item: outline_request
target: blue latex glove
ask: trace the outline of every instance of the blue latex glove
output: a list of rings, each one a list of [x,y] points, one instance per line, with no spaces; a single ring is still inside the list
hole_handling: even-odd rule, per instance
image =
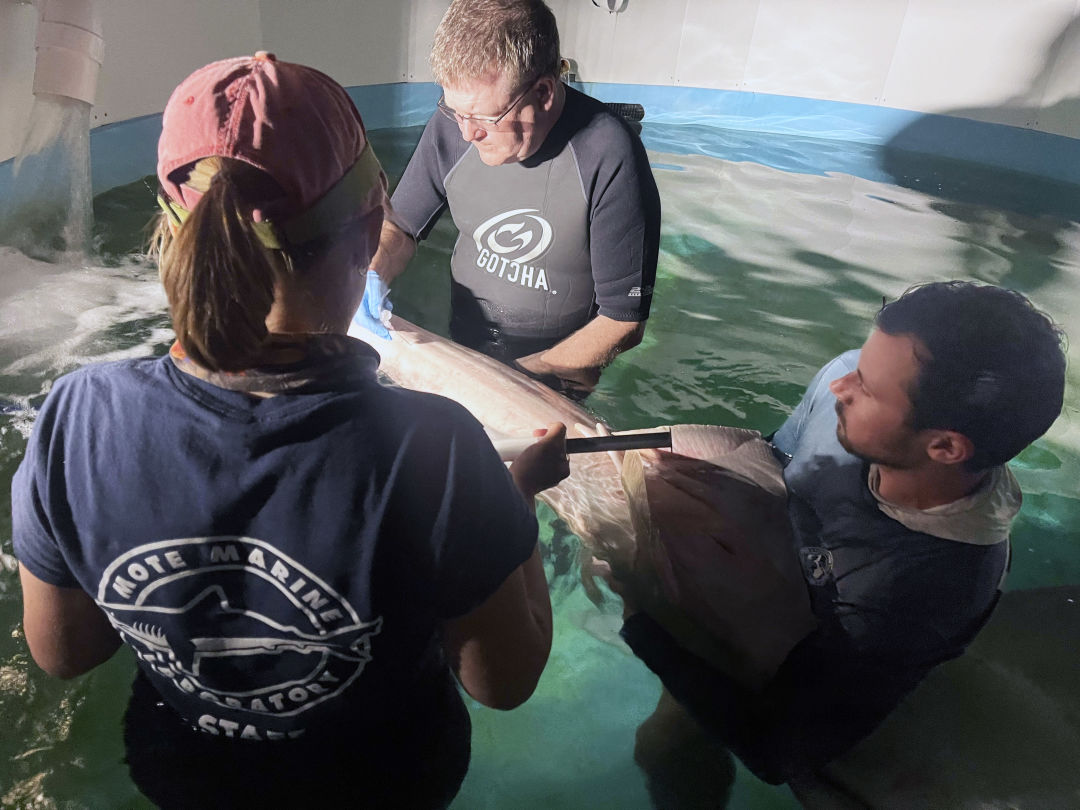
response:
[[[389,299],[390,288],[374,270],[367,270],[366,285],[361,305],[353,317],[353,322],[381,338],[389,340],[391,336],[387,327],[392,309],[392,303]]]

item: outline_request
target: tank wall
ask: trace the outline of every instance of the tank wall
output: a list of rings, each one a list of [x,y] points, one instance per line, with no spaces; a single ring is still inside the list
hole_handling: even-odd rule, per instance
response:
[[[92,120],[92,127],[161,112],[173,87],[196,67],[224,56],[254,51],[262,46],[259,0],[185,0],[181,2],[98,0],[101,11],[105,53]]]
[[[1080,138],[1080,4],[1075,0],[877,0],[724,0],[664,0],[629,0],[625,12],[610,15],[586,0],[552,0],[560,21],[564,52],[576,60],[582,80],[712,88],[846,102],[946,114]]]
[[[873,0],[663,0],[628,0],[625,12],[611,15],[588,0],[548,0],[560,22],[564,54],[573,59],[580,80],[587,82],[710,88],[756,96],[773,95],[948,115],[1078,138],[1080,134],[1080,0]],[[323,69],[348,86],[431,81],[426,54],[447,0],[229,0],[163,1],[100,0],[106,53],[92,119],[95,126],[160,112],[172,87],[192,69],[213,59],[265,49]],[[0,1],[0,161],[16,154],[30,108],[36,14],[28,2]]]
[[[0,0],[0,160],[6,159],[17,153],[32,106],[32,74],[34,62],[34,36],[36,29],[36,10],[28,3],[17,3]]]
[[[196,67],[223,56],[250,52],[261,47],[262,38],[259,0],[185,0],[181,2],[98,0],[105,50],[91,121],[94,127],[160,112],[174,86]],[[17,155],[33,102],[32,87],[37,12],[29,3],[0,0],[0,161]]]
[[[365,0],[351,3],[322,0],[299,2],[292,0],[261,0],[264,46],[284,59],[305,62],[322,70],[347,86],[431,80],[427,60],[435,28],[448,4],[448,0]]]

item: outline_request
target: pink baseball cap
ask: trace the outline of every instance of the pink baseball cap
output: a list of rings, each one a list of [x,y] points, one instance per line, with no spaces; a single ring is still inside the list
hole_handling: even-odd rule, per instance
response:
[[[272,220],[293,243],[300,243],[385,203],[386,179],[370,147],[360,114],[344,89],[330,77],[310,67],[276,60],[275,55],[260,51],[253,56],[221,60],[195,71],[174,90],[165,108],[158,148],[157,176],[174,212],[178,209],[184,216],[201,199],[202,191],[187,183],[189,171],[179,172],[206,157],[224,157],[243,161],[269,174],[285,191],[284,199],[269,201],[266,210],[255,212],[255,220]]]

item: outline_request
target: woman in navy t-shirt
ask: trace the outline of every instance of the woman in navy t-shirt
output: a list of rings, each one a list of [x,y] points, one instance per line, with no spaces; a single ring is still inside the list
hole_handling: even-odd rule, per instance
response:
[[[176,88],[164,112],[158,167],[163,214],[155,240],[177,340],[167,356],[88,366],[57,380],[42,408],[13,486],[14,545],[21,564],[27,642],[38,665],[62,678],[80,675],[108,659],[122,642],[133,650],[140,667],[124,729],[133,779],[161,806],[445,806],[456,793],[468,763],[470,725],[452,675],[471,696],[490,707],[513,708],[531,695],[551,648],[551,614],[531,497],[567,475],[563,426],[555,425],[507,471],[475,418],[445,398],[380,385],[375,376],[379,356],[346,334],[384,218],[386,183],[355,108],[342,87],[317,71],[260,54],[204,66]]]

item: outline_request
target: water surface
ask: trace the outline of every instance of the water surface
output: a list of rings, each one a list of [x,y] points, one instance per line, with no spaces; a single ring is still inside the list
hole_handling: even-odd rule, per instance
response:
[[[1015,532],[1010,589],[1080,583],[1080,388],[1080,231],[1076,190],[1029,178],[864,146],[689,126],[645,125],[643,132],[663,201],[663,230],[654,308],[644,343],[609,367],[587,406],[613,426],[631,428],[683,422],[729,424],[771,431],[782,422],[816,369],[838,352],[860,345],[880,304],[916,282],[957,277],[992,282],[1023,291],[1074,335],[1065,413],[1052,430],[1013,464],[1026,498]],[[503,714],[474,705],[473,764],[455,808],[648,808],[644,780],[632,761],[634,731],[655,705],[660,684],[617,640],[617,605],[597,610],[578,586],[573,539],[543,507],[541,516],[556,618],[555,648],[536,694],[522,709]],[[139,256],[143,225],[157,209],[147,189],[138,182],[95,199],[97,254],[86,263],[46,264],[0,247],[0,485],[7,491],[38,407],[56,376],[86,362],[164,352],[172,337],[156,272]],[[43,676],[30,661],[19,629],[21,614],[8,508],[0,516],[0,799],[0,806],[93,808],[144,806],[125,774],[119,724],[135,663],[126,650],[85,678],[67,684]],[[396,312],[445,335],[449,255],[456,233],[446,216],[394,290]],[[729,805],[735,808],[791,808],[797,806],[788,789],[765,786],[740,768]],[[376,150],[396,179],[422,130],[416,127],[372,132]]]

